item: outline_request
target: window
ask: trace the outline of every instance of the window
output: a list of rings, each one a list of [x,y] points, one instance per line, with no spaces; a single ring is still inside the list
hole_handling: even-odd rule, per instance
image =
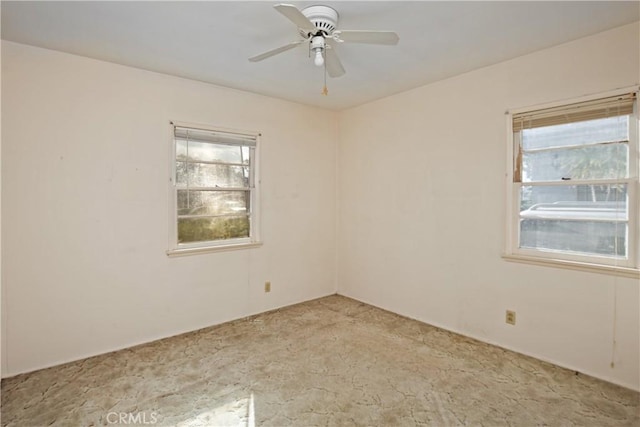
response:
[[[517,112],[509,115],[514,137],[510,148],[511,166],[509,172],[509,224],[507,248],[507,257],[512,256],[590,267],[606,266],[608,270],[626,271],[637,277],[639,245],[638,230],[639,211],[638,192],[638,120],[635,92],[546,108]]]
[[[258,189],[256,176],[257,164],[257,145],[258,135],[212,129],[202,126],[185,126],[173,124],[173,131],[171,177],[172,219],[169,255],[174,254],[243,247],[258,244]]]

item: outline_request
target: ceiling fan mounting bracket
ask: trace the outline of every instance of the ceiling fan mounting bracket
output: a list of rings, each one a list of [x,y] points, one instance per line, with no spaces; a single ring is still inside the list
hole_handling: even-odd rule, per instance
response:
[[[315,33],[310,33],[303,29],[300,29],[300,33],[302,37],[307,38],[320,35],[325,36],[331,35],[337,27],[339,14],[336,10],[328,6],[320,5],[306,7],[300,12],[308,19],[312,22],[317,30]]]

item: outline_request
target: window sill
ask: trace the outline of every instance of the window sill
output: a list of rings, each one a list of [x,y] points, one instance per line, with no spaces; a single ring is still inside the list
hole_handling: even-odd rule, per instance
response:
[[[502,258],[510,262],[516,262],[534,265],[568,269],[595,273],[612,275],[636,279],[640,278],[640,269],[627,267],[603,265],[583,262],[572,261],[557,259],[548,259],[521,255],[507,254],[503,254]]]
[[[252,242],[248,243],[241,243],[222,245],[201,247],[197,247],[177,249],[167,250],[166,253],[168,257],[176,257],[200,254],[204,253],[208,253],[228,251],[245,249],[254,248],[262,246],[262,242]]]

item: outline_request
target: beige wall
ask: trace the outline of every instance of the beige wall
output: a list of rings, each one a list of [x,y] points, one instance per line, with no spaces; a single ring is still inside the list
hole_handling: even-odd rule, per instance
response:
[[[639,62],[640,41],[637,23],[435,83],[343,112],[340,117],[339,177],[338,292],[413,318],[634,388],[639,389],[639,281],[604,275],[505,262],[501,257],[505,230],[506,110],[591,94],[637,84],[640,80]],[[505,309],[517,311],[517,327],[504,324]]]
[[[4,42],[3,46],[2,107],[3,288],[5,300],[3,376],[24,372],[200,328],[266,310],[335,293],[335,190],[336,118],[334,113],[260,96],[38,48]],[[175,258],[167,258],[170,119],[262,132],[262,248]],[[263,293],[264,281],[272,281],[272,292]]]

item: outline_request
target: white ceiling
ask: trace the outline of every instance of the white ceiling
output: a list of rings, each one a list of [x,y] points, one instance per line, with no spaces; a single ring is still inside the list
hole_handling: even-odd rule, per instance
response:
[[[336,110],[347,108],[468,71],[639,20],[640,2],[587,1],[547,2],[500,1],[496,2],[366,1],[319,1],[336,9],[340,15],[338,29],[391,30],[399,33],[400,41],[397,46],[380,46],[360,44],[340,44],[337,51],[347,72],[343,77],[328,80],[329,96],[322,96],[323,70],[314,66],[304,45],[257,63],[252,63],[246,58],[299,39],[295,26],[272,8],[277,0],[252,2],[239,1],[191,2],[99,2],[21,2],[1,1],[2,39],[68,52],[103,60]],[[319,2],[289,2],[300,8]]]

